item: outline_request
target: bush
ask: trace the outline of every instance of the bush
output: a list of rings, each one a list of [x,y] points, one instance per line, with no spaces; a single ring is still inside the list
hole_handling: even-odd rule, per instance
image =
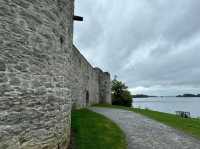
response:
[[[133,97],[129,91],[128,92],[128,87],[123,83],[122,82],[115,79],[112,82],[112,104],[114,105],[118,105],[122,106],[131,107],[132,105],[132,97]]]

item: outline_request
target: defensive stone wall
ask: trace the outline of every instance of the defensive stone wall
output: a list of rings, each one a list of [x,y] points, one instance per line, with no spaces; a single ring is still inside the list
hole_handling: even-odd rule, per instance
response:
[[[111,103],[110,80],[110,74],[106,72],[103,72],[101,69],[97,68],[93,68],[90,64],[79,51],[74,45],[72,55],[73,62],[72,65],[71,77],[70,78],[72,79],[69,79],[71,83],[67,83],[71,86],[68,87],[71,88],[72,92],[72,100],[74,107],[79,108],[86,107],[84,106],[100,103]]]
[[[106,103],[111,104],[111,87],[110,74],[108,72],[104,72],[99,68],[95,68],[95,71],[98,76],[98,83],[99,87],[98,88],[99,98],[98,103]]]
[[[69,142],[71,119],[71,111],[72,105],[76,108],[81,108],[93,104],[103,102],[110,103],[110,77],[108,73],[104,73],[99,69],[94,69],[73,45],[73,26],[74,4],[74,0],[0,0],[0,149],[66,149]]]

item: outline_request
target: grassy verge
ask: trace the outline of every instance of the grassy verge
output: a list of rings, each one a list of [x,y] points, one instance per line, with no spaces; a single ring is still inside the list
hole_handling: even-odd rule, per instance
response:
[[[188,119],[179,117],[175,115],[166,113],[159,112],[155,111],[132,108],[122,107],[122,106],[104,105],[95,105],[101,107],[115,108],[127,110],[142,114],[143,115],[160,122],[177,129],[182,131],[199,139],[200,139],[200,121],[199,119],[191,118]]]
[[[75,141],[75,149],[126,149],[126,142],[124,133],[121,130],[117,125],[110,120],[103,116],[85,109],[81,109],[83,110],[77,110],[72,112],[72,129],[74,133]]]

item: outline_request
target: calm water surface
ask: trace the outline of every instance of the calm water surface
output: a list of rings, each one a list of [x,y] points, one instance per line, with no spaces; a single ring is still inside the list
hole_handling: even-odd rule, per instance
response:
[[[190,112],[192,117],[200,117],[200,98],[192,98],[184,97],[186,98],[168,97],[153,97],[149,98],[134,98],[133,101],[133,107],[141,108],[143,109],[147,108],[153,110],[163,112],[175,114],[175,111],[183,111]]]

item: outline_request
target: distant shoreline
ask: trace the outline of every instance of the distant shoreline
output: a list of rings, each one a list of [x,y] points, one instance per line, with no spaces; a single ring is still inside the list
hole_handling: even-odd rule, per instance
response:
[[[133,98],[144,98],[155,97],[159,97],[157,96],[152,96],[140,94],[136,95],[133,95]]]
[[[175,97],[200,97],[200,94],[194,95],[196,94],[186,94],[182,95],[179,95]]]
[[[167,97],[176,97],[180,98],[189,97],[194,98],[192,97],[196,98],[200,97],[200,94],[194,95],[196,94],[186,94],[174,96],[153,96],[140,94],[138,95],[133,95],[133,98],[147,98],[158,97],[162,98]]]

